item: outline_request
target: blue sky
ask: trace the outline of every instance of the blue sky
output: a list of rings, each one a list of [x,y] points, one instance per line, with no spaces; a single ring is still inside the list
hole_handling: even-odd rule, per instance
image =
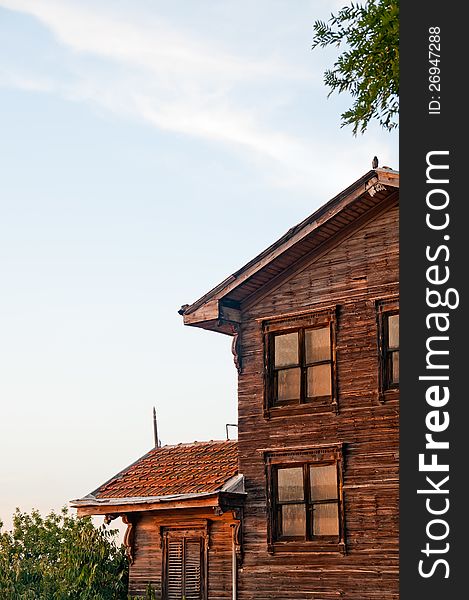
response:
[[[334,61],[336,51],[311,51],[312,23],[340,7],[343,2],[311,1],[179,0],[0,0],[0,158],[1,162],[0,237],[0,516],[7,524],[14,508],[50,510],[87,493],[152,447],[151,407],[157,405],[163,443],[224,438],[226,422],[236,422],[236,377],[227,337],[183,326],[176,309],[204,293],[369,169],[373,155],[378,155],[382,164],[398,168],[397,136],[372,127],[365,135],[354,138],[350,129],[340,129],[340,113],[349,105],[348,97],[328,96],[322,81],[324,69]]]

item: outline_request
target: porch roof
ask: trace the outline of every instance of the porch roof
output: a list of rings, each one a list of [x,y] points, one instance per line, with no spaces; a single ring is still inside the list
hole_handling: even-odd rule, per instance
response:
[[[207,498],[223,492],[230,493],[244,492],[242,476],[238,474],[238,453],[237,440],[195,442],[187,444],[170,445],[154,448],[86,496],[72,501],[72,506],[77,508],[84,507],[169,503]]]

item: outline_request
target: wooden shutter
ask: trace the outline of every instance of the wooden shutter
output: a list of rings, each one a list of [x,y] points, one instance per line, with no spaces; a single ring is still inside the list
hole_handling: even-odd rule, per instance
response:
[[[201,600],[201,540],[185,540],[184,575],[185,600]]]
[[[203,600],[202,587],[202,558],[203,540],[199,537],[178,537],[175,539],[169,536],[167,540],[166,551],[166,592],[165,596],[166,600]]]
[[[183,544],[184,540],[169,540],[167,547],[167,600],[182,600],[183,582]]]

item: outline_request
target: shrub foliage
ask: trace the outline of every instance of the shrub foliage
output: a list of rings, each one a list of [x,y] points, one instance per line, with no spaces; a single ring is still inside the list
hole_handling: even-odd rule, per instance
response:
[[[59,513],[52,512],[43,518],[38,511],[34,510],[29,514],[17,509],[13,521],[13,531],[2,531],[0,521],[0,597],[15,600],[118,600],[127,598],[128,566],[124,548],[117,545],[116,540],[117,530],[110,530],[103,526],[95,527],[90,518],[79,518],[71,516],[65,508]]]

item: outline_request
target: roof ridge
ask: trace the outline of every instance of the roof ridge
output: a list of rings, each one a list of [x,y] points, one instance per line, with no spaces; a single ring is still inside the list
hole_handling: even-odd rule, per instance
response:
[[[161,449],[166,448],[177,448],[200,445],[215,444],[233,443],[237,443],[238,440],[229,439],[231,440],[207,440],[203,441],[195,440],[192,442],[181,442],[174,444],[166,444],[157,448],[154,448],[149,451]]]

